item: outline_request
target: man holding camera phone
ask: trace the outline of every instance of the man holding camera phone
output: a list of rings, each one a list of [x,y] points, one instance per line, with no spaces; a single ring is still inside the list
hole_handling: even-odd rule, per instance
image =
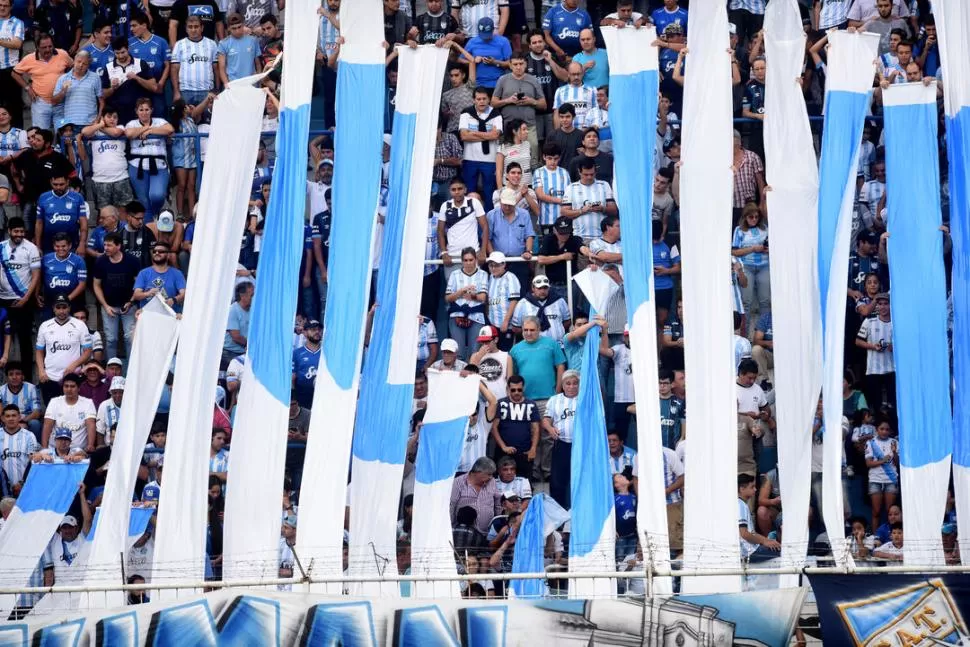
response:
[[[539,155],[536,122],[537,111],[541,113],[548,109],[544,92],[537,78],[527,72],[526,54],[514,53],[509,60],[510,72],[499,78],[491,99],[491,107],[501,111],[504,123],[516,118],[521,119],[528,125],[528,140],[530,145],[533,169],[539,165]]]

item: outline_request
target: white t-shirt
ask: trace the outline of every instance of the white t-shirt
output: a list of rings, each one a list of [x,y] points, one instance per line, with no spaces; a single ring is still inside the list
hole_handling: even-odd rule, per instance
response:
[[[150,537],[142,547],[132,546],[128,549],[126,575],[141,575],[146,581],[150,583],[154,552],[154,537]]]
[[[49,319],[41,324],[38,330],[35,350],[44,350],[44,367],[50,379],[56,382],[60,382],[64,375],[65,369],[80,357],[84,349],[90,348],[89,331],[84,323],[73,317],[69,317],[63,324],[58,323],[56,318]]]
[[[481,203],[476,199],[466,197],[462,205],[457,208],[453,200],[447,200],[441,207],[439,211],[439,220],[445,223],[447,249],[445,250],[453,260],[460,263],[461,250],[468,247],[478,250],[479,246],[478,217],[484,217],[485,213]]]
[[[307,181],[307,197],[309,202],[310,216],[312,217],[327,210],[325,194],[332,187],[321,182]]]
[[[72,448],[87,448],[86,420],[96,420],[96,411],[92,400],[81,395],[73,405],[67,403],[64,396],[59,396],[52,399],[48,405],[45,414],[45,419],[53,419],[55,428],[61,427],[72,430]],[[49,447],[54,447],[54,434],[52,433],[49,440]]]
[[[167,168],[167,160],[166,139],[157,137],[148,137],[144,139],[137,138],[129,140],[130,153],[133,157],[128,164],[137,168],[140,167],[146,171],[150,169],[151,160],[141,158],[136,156],[157,156],[154,160],[158,169]],[[152,117],[151,124],[153,128],[162,126],[168,123],[165,119]],[[128,122],[124,128],[129,129],[141,127],[140,122],[136,119]]]
[[[99,135],[90,141],[92,176],[92,180],[97,183],[111,183],[129,179],[128,168],[128,161],[126,157],[126,141],[122,139],[114,139]]]
[[[611,347],[613,352],[614,374],[614,401],[618,403],[631,403],[635,402],[633,378],[632,373],[632,355],[630,349],[624,344],[618,344]]]
[[[746,413],[759,412],[762,407],[767,406],[768,403],[763,390],[758,384],[753,384],[749,387],[744,387],[740,385],[736,384],[738,407],[737,411],[740,413]]]
[[[488,438],[490,433],[491,423],[487,421],[484,403],[480,403],[478,418],[475,426],[466,426],[466,437],[458,467],[456,472],[468,472],[477,459],[486,455]]]
[[[477,162],[492,163],[496,162],[496,154],[500,144],[500,140],[493,140],[486,142],[463,142],[464,151],[463,160]],[[468,130],[479,133],[478,123],[469,113],[461,113],[459,121],[459,130]],[[499,116],[486,122],[486,132],[503,131],[503,118]],[[483,152],[483,146],[487,142],[489,149],[488,153]],[[493,109],[489,106],[486,117],[492,114]]]
[[[484,380],[487,387],[495,395],[496,399],[501,399],[507,396],[508,359],[509,355],[504,351],[499,351],[484,355],[479,363],[479,374]]]
[[[887,554],[894,556],[901,556],[903,553],[903,547],[898,547],[891,541],[881,545],[877,548],[875,552]]]
[[[749,532],[754,533],[754,525],[748,505],[744,500],[738,498],[738,527],[745,526]],[[757,550],[757,545],[739,537],[741,557],[743,559],[748,557]]]
[[[878,448],[882,456],[877,458],[890,458],[895,457],[898,453],[898,445],[896,439],[891,438],[881,439],[877,437],[871,439],[866,443],[864,455],[866,460],[877,460],[876,452],[874,450],[874,445]],[[898,473],[893,462],[889,462],[875,467],[869,468],[868,479],[870,483],[889,484],[898,483],[899,477]],[[895,475],[895,480],[891,475]]]
[[[511,482],[506,483],[497,477],[495,481],[497,491],[501,494],[508,492],[514,492],[520,499],[532,494],[532,489],[529,480],[522,476],[516,476]]]

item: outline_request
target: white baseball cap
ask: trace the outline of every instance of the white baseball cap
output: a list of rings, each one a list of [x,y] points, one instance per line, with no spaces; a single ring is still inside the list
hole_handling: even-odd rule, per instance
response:
[[[458,345],[455,339],[447,338],[441,341],[440,347],[442,352],[458,352]]]
[[[495,251],[491,252],[487,258],[487,262],[492,263],[501,264],[505,264],[507,261],[506,256],[502,251]]]
[[[110,384],[109,391],[120,390],[125,390],[125,378],[121,376],[114,376]]]

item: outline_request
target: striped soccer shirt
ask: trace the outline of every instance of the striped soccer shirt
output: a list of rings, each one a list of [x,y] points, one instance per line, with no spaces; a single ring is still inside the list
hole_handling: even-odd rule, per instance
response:
[[[336,51],[337,41],[340,35],[339,31],[328,19],[326,15],[320,16],[320,22],[318,46],[320,50],[329,58]],[[325,2],[322,7],[325,13],[330,13]]]
[[[452,294],[457,292],[468,285],[473,285],[476,289],[476,293],[487,293],[488,276],[487,273],[480,269],[470,276],[466,274],[463,270],[459,270],[452,272],[448,279],[446,291],[446,295]],[[479,302],[461,298],[455,302],[455,306],[472,308],[483,305]],[[483,314],[478,312],[473,312],[468,318],[477,323],[481,324],[485,323]],[[450,314],[450,318],[457,318],[463,315],[459,312],[455,311]]]
[[[99,405],[96,418],[96,430],[97,434],[103,436],[105,444],[110,446],[113,440],[111,427],[118,423],[120,417],[121,407],[115,404],[110,397]]]
[[[216,61],[218,50],[216,43],[211,39],[204,37],[200,40],[195,42],[186,37],[177,42],[172,52],[171,62],[180,64],[179,75],[179,86],[182,91],[208,91],[214,88],[215,79],[214,78],[213,65]]]
[[[636,476],[638,472],[637,467],[637,452],[629,447],[624,446],[621,455],[617,457],[609,455],[608,459],[610,463],[611,470],[611,474],[622,473],[628,465],[633,469],[633,475]]]
[[[600,108],[596,105],[586,113],[582,123],[582,128],[597,127],[600,140],[599,151],[612,153],[613,149],[612,135],[609,120],[608,110]]]
[[[23,22],[18,18],[12,16],[5,19],[0,20],[0,39],[19,39],[23,41],[25,37],[25,27]],[[20,60],[20,50],[4,47],[0,47],[0,69],[6,69],[13,68]]]
[[[765,0],[730,0],[728,4],[728,10],[744,10],[757,15],[763,15],[765,12]]]
[[[6,157],[17,153],[29,147],[27,139],[26,131],[18,128],[11,127],[7,132],[0,132],[0,157]]]
[[[819,12],[818,25],[818,30],[825,30],[842,25],[847,21],[851,0],[822,0]]]
[[[582,124],[587,112],[596,106],[596,91],[594,88],[584,85],[579,86],[565,85],[558,88],[555,93],[554,98],[553,108],[557,110],[563,103],[570,103],[575,109],[574,125],[578,128]]]
[[[209,469],[210,473],[228,472],[229,466],[229,451],[224,448],[219,450],[215,456],[210,456],[209,463]]]
[[[478,23],[481,18],[488,17],[492,19],[496,28],[499,24],[499,8],[509,6],[508,0],[450,0],[450,6],[452,10],[459,9],[459,19],[462,30],[471,38],[478,35]],[[401,3],[402,7],[409,3]]]
[[[500,327],[504,321],[509,309],[510,301],[520,299],[521,287],[518,277],[510,271],[507,271],[499,277],[490,276],[488,282],[487,308],[488,320],[494,326]]]
[[[25,471],[30,461],[30,455],[41,448],[33,433],[22,428],[13,434],[5,431],[2,434],[2,442],[0,442],[0,464],[8,480],[11,485],[19,483],[23,481]]]
[[[41,402],[38,389],[35,385],[25,382],[19,392],[14,393],[10,390],[9,383],[0,387],[0,403],[4,406],[12,404],[18,407],[23,416],[27,416],[34,412],[41,409]]]
[[[533,183],[536,188],[542,187],[543,191],[551,197],[558,198],[563,198],[571,182],[568,171],[560,167],[549,169],[544,166],[533,172]],[[540,207],[539,224],[543,226],[552,226],[560,215],[561,208],[560,204],[540,201]]]
[[[593,184],[587,185],[577,182],[572,183],[567,189],[566,198],[573,209],[579,209],[588,204],[593,205],[604,205],[614,201],[613,193],[608,183],[600,180],[594,180]],[[573,223],[574,227],[574,234],[586,240],[598,237],[601,233],[600,224],[605,213],[593,211],[575,218]]]
[[[31,242],[24,240],[16,246],[8,239],[0,242],[0,299],[20,299],[25,295],[30,284],[32,271],[41,269],[41,259],[37,247]]]
[[[662,449],[663,454],[664,480],[665,489],[671,486],[677,478],[684,474],[684,467],[674,450],[664,447]],[[677,503],[683,500],[682,489],[678,489],[666,495],[666,504],[672,504]]]
[[[559,441],[570,443],[572,442],[574,430],[575,414],[578,403],[578,397],[569,398],[562,393],[558,393],[550,398],[547,403],[544,417],[550,418],[552,426],[559,432]]]
[[[422,363],[426,361],[430,355],[430,345],[439,343],[435,324],[433,320],[421,317],[418,333],[418,341],[417,362]]]
[[[864,320],[856,337],[874,344],[881,344],[881,342],[891,343],[893,339],[892,321],[883,321],[877,317]],[[880,375],[895,372],[893,350],[867,350],[866,375]]]
[[[541,336],[548,337],[561,344],[565,334],[566,323],[572,319],[569,307],[565,299],[557,294],[553,294],[547,301],[545,308],[545,314],[549,324],[549,328],[541,333]],[[535,304],[523,298],[517,304],[511,320],[511,326],[521,327],[525,318],[531,316],[537,316],[539,309]]]
[[[733,310],[739,314],[745,314],[740,285],[738,281],[738,271],[743,269],[742,263],[732,256],[732,269],[731,278],[733,298]]]

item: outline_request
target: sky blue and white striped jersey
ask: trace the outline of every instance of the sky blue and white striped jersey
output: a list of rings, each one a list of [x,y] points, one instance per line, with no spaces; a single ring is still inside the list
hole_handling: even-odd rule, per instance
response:
[[[44,570],[48,568],[53,568],[54,564],[50,544],[41,556],[36,567],[32,573],[26,587],[40,587],[44,586]],[[35,593],[33,594],[22,594],[18,596],[17,605],[21,607],[30,607],[37,603],[45,594],[43,593]]]
[[[754,14],[763,15],[765,11],[766,0],[730,0],[728,4],[728,10],[744,10]]]
[[[745,312],[742,298],[740,285],[738,281],[738,271],[744,271],[740,262],[737,258],[732,257],[732,269],[731,278],[733,298],[733,311],[743,315]]]
[[[210,456],[209,463],[209,472],[211,473],[228,472],[229,464],[229,450],[222,448],[217,453],[215,456]]]
[[[430,354],[429,344],[438,344],[439,342],[435,325],[433,320],[421,317],[421,322],[419,323],[417,361],[419,363],[424,363],[428,358]]]
[[[339,31],[328,19],[326,15],[320,17],[320,23],[318,43],[319,49],[328,57],[335,53],[338,39],[340,35]],[[329,13],[326,3],[323,3],[323,10]]]
[[[743,359],[752,357],[752,344],[748,339],[742,336],[735,334],[734,337],[734,353],[735,367],[737,368]]]
[[[628,465],[633,469],[633,475],[637,475],[636,459],[637,455],[636,451],[624,445],[622,453],[617,458],[610,454],[608,460],[609,460],[612,474],[622,473]]]
[[[214,88],[215,79],[213,69],[213,65],[217,59],[218,48],[215,42],[208,38],[204,37],[198,41],[193,41],[186,37],[177,41],[171,56],[172,63],[180,63],[179,77],[180,90],[197,91],[208,91]]]
[[[573,209],[579,209],[586,205],[604,205],[615,200],[609,183],[599,180],[594,180],[593,184],[587,185],[577,182],[572,183],[567,190],[566,198]],[[603,211],[598,212],[594,211],[575,218],[573,222],[574,234],[585,239],[597,238],[601,235],[600,223],[604,215]]]
[[[571,443],[573,438],[574,425],[576,409],[578,404],[578,397],[569,398],[563,393],[559,393],[548,399],[544,417],[550,418],[552,426],[559,432],[559,440],[563,442]]]
[[[69,83],[63,103],[63,117],[68,124],[86,125],[94,121],[98,114],[99,99],[102,95],[101,76],[90,70],[81,78],[76,78],[72,70],[61,76],[55,85],[55,94],[61,93],[65,85]]]
[[[602,109],[598,105],[594,105],[586,114],[580,128],[597,127],[600,140],[599,151],[606,152],[612,153],[613,149],[612,135],[609,120],[608,110]]]
[[[488,274],[480,269],[470,276],[460,269],[451,273],[448,279],[446,290],[446,295],[458,292],[467,285],[474,285],[476,293],[487,293]],[[457,310],[450,312],[451,319],[466,316],[473,321],[480,324],[485,324],[485,315],[480,312],[473,312],[468,315],[464,315]],[[466,299],[461,298],[454,302],[458,308],[475,308],[484,304]]]
[[[103,436],[106,445],[111,445],[113,436],[112,427],[117,424],[120,418],[121,407],[115,404],[112,398],[108,398],[99,405],[96,417],[96,430],[97,434]]]
[[[497,327],[501,326],[509,310],[510,301],[520,299],[521,287],[518,277],[510,271],[506,271],[501,277],[489,276],[487,302],[487,311],[489,323]]]
[[[851,0],[821,0],[821,6],[819,11],[818,26],[819,30],[826,30],[841,25],[847,21]]]
[[[41,270],[41,259],[39,251],[35,245],[25,239],[18,246],[14,247],[9,239],[0,242],[0,299],[20,299],[25,295],[30,284],[32,270]]]
[[[545,305],[545,315],[549,323],[549,328],[541,332],[541,336],[548,337],[561,344],[567,327],[567,322],[571,321],[571,314],[566,300],[561,296],[557,294],[550,296]],[[539,309],[535,304],[523,298],[517,304],[511,320],[511,325],[520,328],[525,318],[531,316],[537,316]]]
[[[874,217],[879,215],[877,212],[879,202],[887,190],[885,182],[874,179],[864,183],[860,192],[859,200],[867,204],[870,212]]]
[[[877,317],[863,320],[857,336],[858,338],[871,343],[880,345],[892,343],[893,335],[892,321],[883,321]],[[866,375],[880,375],[895,372],[893,351],[887,348],[886,350],[867,350],[867,356]],[[869,403],[870,405],[878,408],[878,403]]]
[[[437,233],[437,225],[439,218],[437,213],[431,213],[429,217],[427,230],[425,260],[436,260],[440,259],[441,250],[439,249]],[[424,269],[424,275],[427,276],[439,270],[440,266],[436,264],[425,264]]]
[[[584,85],[578,86],[568,84],[558,88],[555,93],[553,108],[558,109],[563,103],[569,103],[574,106],[575,110],[574,124],[577,128],[581,126],[587,112],[596,106],[596,90],[589,86]]]
[[[768,237],[768,230],[755,227],[744,230],[739,226],[735,228],[732,241],[732,249],[738,249],[766,244]],[[740,259],[745,268],[759,269],[768,265],[768,254],[761,252],[753,252],[744,256],[740,257]]]
[[[0,132],[0,157],[6,157],[16,153],[29,147],[26,131],[18,128],[10,127],[7,132]]]
[[[537,190],[540,186],[550,197],[560,198],[564,197],[571,181],[568,171],[558,166],[551,170],[544,166],[533,172],[533,183]],[[539,225],[551,226],[560,215],[561,205],[540,201]]]
[[[38,388],[33,384],[24,382],[19,392],[15,393],[11,390],[9,384],[4,384],[0,389],[0,403],[4,406],[12,404],[16,406],[20,409],[22,415],[26,417],[35,411],[41,410],[41,401]]]
[[[25,27],[23,22],[18,18],[12,16],[5,19],[0,19],[0,39],[15,39],[25,40]],[[8,69],[13,67],[20,61],[20,53],[19,49],[0,47],[0,69]]]
[[[665,489],[671,486],[677,478],[684,474],[684,467],[682,463],[674,450],[662,446],[664,470],[664,483]],[[683,500],[683,493],[682,489],[678,489],[666,495],[666,501],[668,505],[679,502]]]
[[[26,429],[22,428],[14,434],[4,431],[0,443],[0,464],[10,484],[16,484],[23,481],[24,473],[30,461],[30,455],[41,448],[33,433]]]
[[[463,32],[471,38],[478,35],[478,23],[481,18],[488,17],[492,19],[497,30],[499,23],[499,7],[508,7],[508,0],[450,0],[449,6],[452,10],[459,9],[459,21]],[[402,7],[408,3],[401,3]]]

